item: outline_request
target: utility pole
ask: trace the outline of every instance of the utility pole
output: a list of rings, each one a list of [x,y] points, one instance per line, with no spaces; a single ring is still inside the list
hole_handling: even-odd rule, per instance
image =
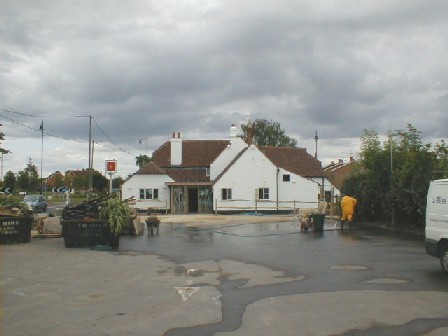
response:
[[[314,136],[315,142],[315,159],[317,159],[318,155],[318,138],[319,140],[318,134],[316,129],[315,134],[315,138]]]
[[[43,176],[43,149],[44,141],[43,143],[44,128],[43,119],[40,126],[42,142],[41,147],[41,177],[40,175],[41,179],[41,193],[42,195],[44,191],[43,188],[44,181]]]
[[[92,117],[90,114],[89,119],[89,157],[88,176],[88,190],[90,194],[92,191],[92,169],[93,165],[92,163],[93,159],[92,150],[92,138],[91,140],[92,134]]]

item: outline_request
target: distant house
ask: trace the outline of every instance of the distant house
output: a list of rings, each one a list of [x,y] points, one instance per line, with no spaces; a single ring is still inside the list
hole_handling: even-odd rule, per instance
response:
[[[46,183],[47,189],[50,189],[56,187],[60,187],[63,185],[65,177],[60,171],[57,171],[53,173],[46,179]]]
[[[325,175],[318,160],[306,152],[305,148],[285,147],[260,147],[245,141],[237,135],[237,128],[232,124],[229,140],[185,140],[180,137],[180,133],[173,133],[171,140],[167,141],[153,153],[153,162],[143,166],[121,186],[123,200],[135,196],[137,208],[167,209],[172,213],[197,213],[259,211],[267,212],[274,211],[291,211],[296,208],[305,207],[310,208],[317,207],[322,184],[312,180],[326,181]]]
[[[350,157],[348,161],[344,161],[343,159],[339,159],[338,162],[332,162],[328,165],[322,168],[326,174],[331,184],[337,187],[339,194],[344,182],[344,179],[348,176],[353,173],[355,166],[356,162],[353,157]]]

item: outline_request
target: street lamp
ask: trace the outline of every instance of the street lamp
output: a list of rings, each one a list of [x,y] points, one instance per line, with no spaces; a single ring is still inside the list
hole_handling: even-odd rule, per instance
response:
[[[388,134],[390,145],[390,168],[391,176],[392,178],[393,170],[393,137],[398,135],[400,134],[394,133],[389,130]]]
[[[140,145],[144,142],[142,141],[146,141],[146,152],[150,151],[149,150],[149,138],[144,138],[142,139],[138,139],[138,142]]]
[[[141,138],[143,139],[139,139],[139,144],[142,144],[144,140],[145,142],[146,140],[146,150],[148,153],[148,141],[149,143],[148,139],[150,138]]]

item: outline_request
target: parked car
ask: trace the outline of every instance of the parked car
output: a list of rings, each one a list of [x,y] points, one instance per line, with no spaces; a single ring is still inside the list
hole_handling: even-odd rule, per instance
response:
[[[28,206],[29,210],[32,210],[37,213],[38,212],[46,212],[47,210],[47,202],[44,196],[35,194],[29,194],[31,195],[26,195],[24,198],[24,203]]]

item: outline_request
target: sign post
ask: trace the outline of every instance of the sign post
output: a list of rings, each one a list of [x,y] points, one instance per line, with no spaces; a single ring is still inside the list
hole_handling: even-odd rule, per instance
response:
[[[117,172],[117,161],[115,160],[106,160],[106,173],[109,174],[110,178],[109,194],[110,193],[112,193],[112,175]]]

